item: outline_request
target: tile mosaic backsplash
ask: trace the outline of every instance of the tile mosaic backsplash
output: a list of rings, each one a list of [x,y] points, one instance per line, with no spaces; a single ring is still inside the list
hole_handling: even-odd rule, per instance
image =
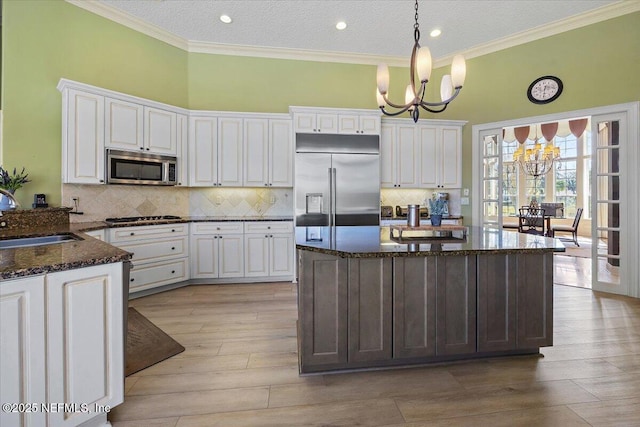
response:
[[[293,215],[293,191],[289,188],[268,189],[260,188],[199,188],[111,185],[88,185],[62,184],[62,205],[75,208],[73,198],[78,198],[78,209],[83,215],[70,215],[70,222],[100,221],[110,217],[162,215],[196,216],[274,216]]]

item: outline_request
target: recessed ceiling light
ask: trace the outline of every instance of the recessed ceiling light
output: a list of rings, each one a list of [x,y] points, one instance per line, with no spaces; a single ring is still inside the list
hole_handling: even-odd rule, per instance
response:
[[[430,34],[431,37],[435,38],[441,35],[441,30],[439,29],[435,29],[431,31]]]
[[[219,17],[220,21],[226,24],[228,24],[232,22],[232,18],[229,16],[225,14],[224,14]]]
[[[336,29],[340,30],[344,30],[347,26],[346,22],[342,21],[341,21],[336,24]]]

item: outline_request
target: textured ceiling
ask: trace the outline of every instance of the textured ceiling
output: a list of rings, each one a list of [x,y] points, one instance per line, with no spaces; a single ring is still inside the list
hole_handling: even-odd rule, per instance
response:
[[[155,0],[99,0],[102,4],[114,7],[189,41],[257,47],[270,47],[329,52],[355,53],[397,57],[410,55],[413,37],[414,4],[412,0]],[[617,2],[610,0],[535,0],[449,0],[445,1],[421,0],[419,4],[419,22],[422,35],[420,44],[429,46],[435,59],[480,46],[554,22],[563,20]],[[431,39],[427,34],[435,27],[442,29],[442,35],[437,39]],[[234,18],[231,25],[220,23],[219,16],[224,13]],[[348,26],[344,31],[335,30],[335,23],[340,20],[345,20]]]

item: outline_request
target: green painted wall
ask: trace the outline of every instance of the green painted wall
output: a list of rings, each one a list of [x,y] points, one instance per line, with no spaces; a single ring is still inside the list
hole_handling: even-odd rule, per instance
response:
[[[19,200],[30,205],[33,192],[45,192],[55,204],[60,198],[60,94],[55,88],[59,78],[63,77],[192,109],[268,112],[287,112],[290,105],[330,107],[375,108],[375,66],[286,60],[187,53],[63,2],[58,0],[43,2],[3,2],[3,107],[5,115],[4,142],[4,161],[7,166],[26,165],[36,181],[26,186]],[[466,61],[467,79],[462,93],[446,112],[438,115],[424,114],[425,118],[459,119],[469,121],[463,134],[464,186],[471,187],[471,125],[640,100],[640,13],[635,13]],[[525,92],[532,79],[545,74],[558,75],[565,83],[564,93],[556,102],[545,106],[534,105],[527,100]],[[392,99],[402,100],[408,70],[392,68],[391,73]],[[439,69],[433,72],[432,94],[438,93],[440,76],[449,70]]]
[[[32,181],[16,193],[23,207],[30,207],[35,193],[46,193],[50,204],[59,206],[61,193],[61,93],[55,88],[60,78],[66,78],[110,89],[181,106],[187,106],[187,53],[60,0],[40,1],[3,1],[3,44],[2,107],[4,115],[3,142],[3,162],[6,167],[26,167]]]

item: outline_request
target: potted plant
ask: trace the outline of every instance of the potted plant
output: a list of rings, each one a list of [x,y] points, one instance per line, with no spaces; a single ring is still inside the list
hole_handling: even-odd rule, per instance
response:
[[[446,201],[442,199],[438,198],[432,198],[428,200],[429,204],[429,211],[431,224],[434,226],[440,226],[441,224],[442,217],[445,211]]]
[[[15,167],[12,173],[0,166],[0,188],[13,195],[17,189],[21,188],[22,186],[30,181],[24,167],[19,173]],[[0,210],[3,210],[15,208],[15,200],[0,193]]]

